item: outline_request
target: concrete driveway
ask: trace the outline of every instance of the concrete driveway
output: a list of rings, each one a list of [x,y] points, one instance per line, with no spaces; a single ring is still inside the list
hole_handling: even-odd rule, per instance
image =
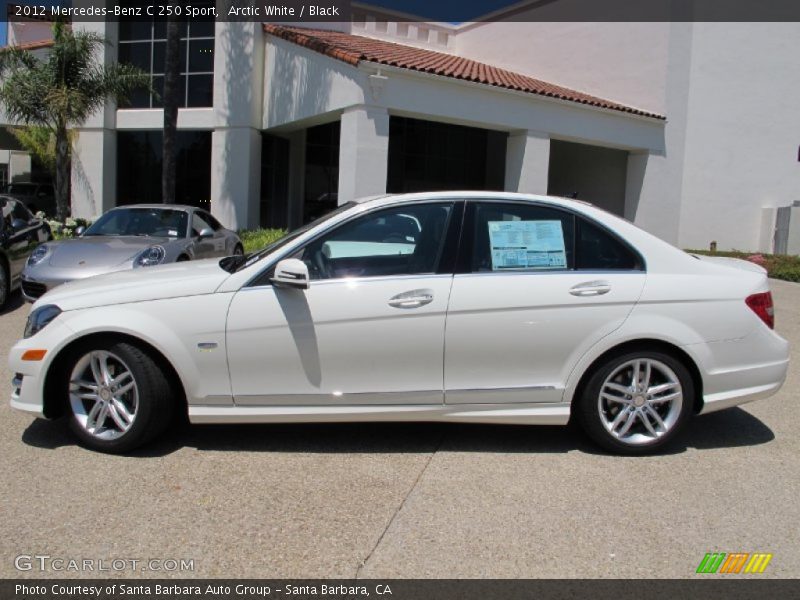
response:
[[[670,454],[630,459],[601,454],[578,432],[565,428],[410,424],[297,426],[187,427],[133,457],[99,455],[76,446],[62,424],[33,420],[0,402],[0,506],[0,577],[52,576],[349,577],[691,577],[706,552],[771,552],[774,556],[762,578],[800,576],[800,408],[797,389],[800,363],[800,285],[774,281],[778,330],[793,343],[794,364],[783,392],[771,399],[695,419]],[[17,571],[13,563],[18,555],[46,555],[70,560],[193,559],[192,572],[122,571],[117,573]],[[10,382],[5,353],[22,331],[28,309],[15,298],[0,318],[0,382]]]

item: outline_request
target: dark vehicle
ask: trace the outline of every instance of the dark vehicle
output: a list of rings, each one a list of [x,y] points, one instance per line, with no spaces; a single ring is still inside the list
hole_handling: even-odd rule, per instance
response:
[[[34,214],[39,211],[43,211],[47,215],[51,217],[55,216],[56,212],[56,205],[53,185],[40,183],[10,183],[6,187],[2,195],[12,198],[21,202]]]
[[[49,227],[45,221],[35,218],[31,212],[20,202],[12,198],[0,196],[0,207],[2,211],[2,217],[0,221],[0,309],[4,306],[11,292],[20,286],[20,275],[30,254],[39,243],[50,239],[51,235]]]

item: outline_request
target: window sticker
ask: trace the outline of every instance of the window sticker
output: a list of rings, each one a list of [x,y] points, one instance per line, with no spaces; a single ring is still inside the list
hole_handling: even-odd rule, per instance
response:
[[[512,269],[534,269],[538,270],[566,268],[567,264],[562,224],[560,220],[541,220],[537,221],[488,221],[491,251],[492,271]]]

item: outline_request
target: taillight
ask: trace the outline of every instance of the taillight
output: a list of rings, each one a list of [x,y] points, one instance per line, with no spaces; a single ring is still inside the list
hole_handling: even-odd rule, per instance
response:
[[[749,307],[770,329],[774,329],[774,307],[771,292],[764,292],[751,295],[744,300]]]

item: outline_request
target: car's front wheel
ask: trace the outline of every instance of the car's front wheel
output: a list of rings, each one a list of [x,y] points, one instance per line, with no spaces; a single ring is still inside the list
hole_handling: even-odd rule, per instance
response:
[[[83,444],[95,450],[111,453],[127,452],[149,441],[162,432],[170,421],[175,403],[174,392],[164,371],[146,350],[125,342],[98,342],[85,346],[73,354],[65,370],[70,412],[70,427]]]
[[[690,373],[680,361],[665,353],[640,351],[611,358],[600,365],[593,372],[575,406],[577,419],[590,438],[606,449],[620,454],[639,455],[651,453],[668,443],[678,432],[689,418],[692,410],[694,395],[694,387]]]

